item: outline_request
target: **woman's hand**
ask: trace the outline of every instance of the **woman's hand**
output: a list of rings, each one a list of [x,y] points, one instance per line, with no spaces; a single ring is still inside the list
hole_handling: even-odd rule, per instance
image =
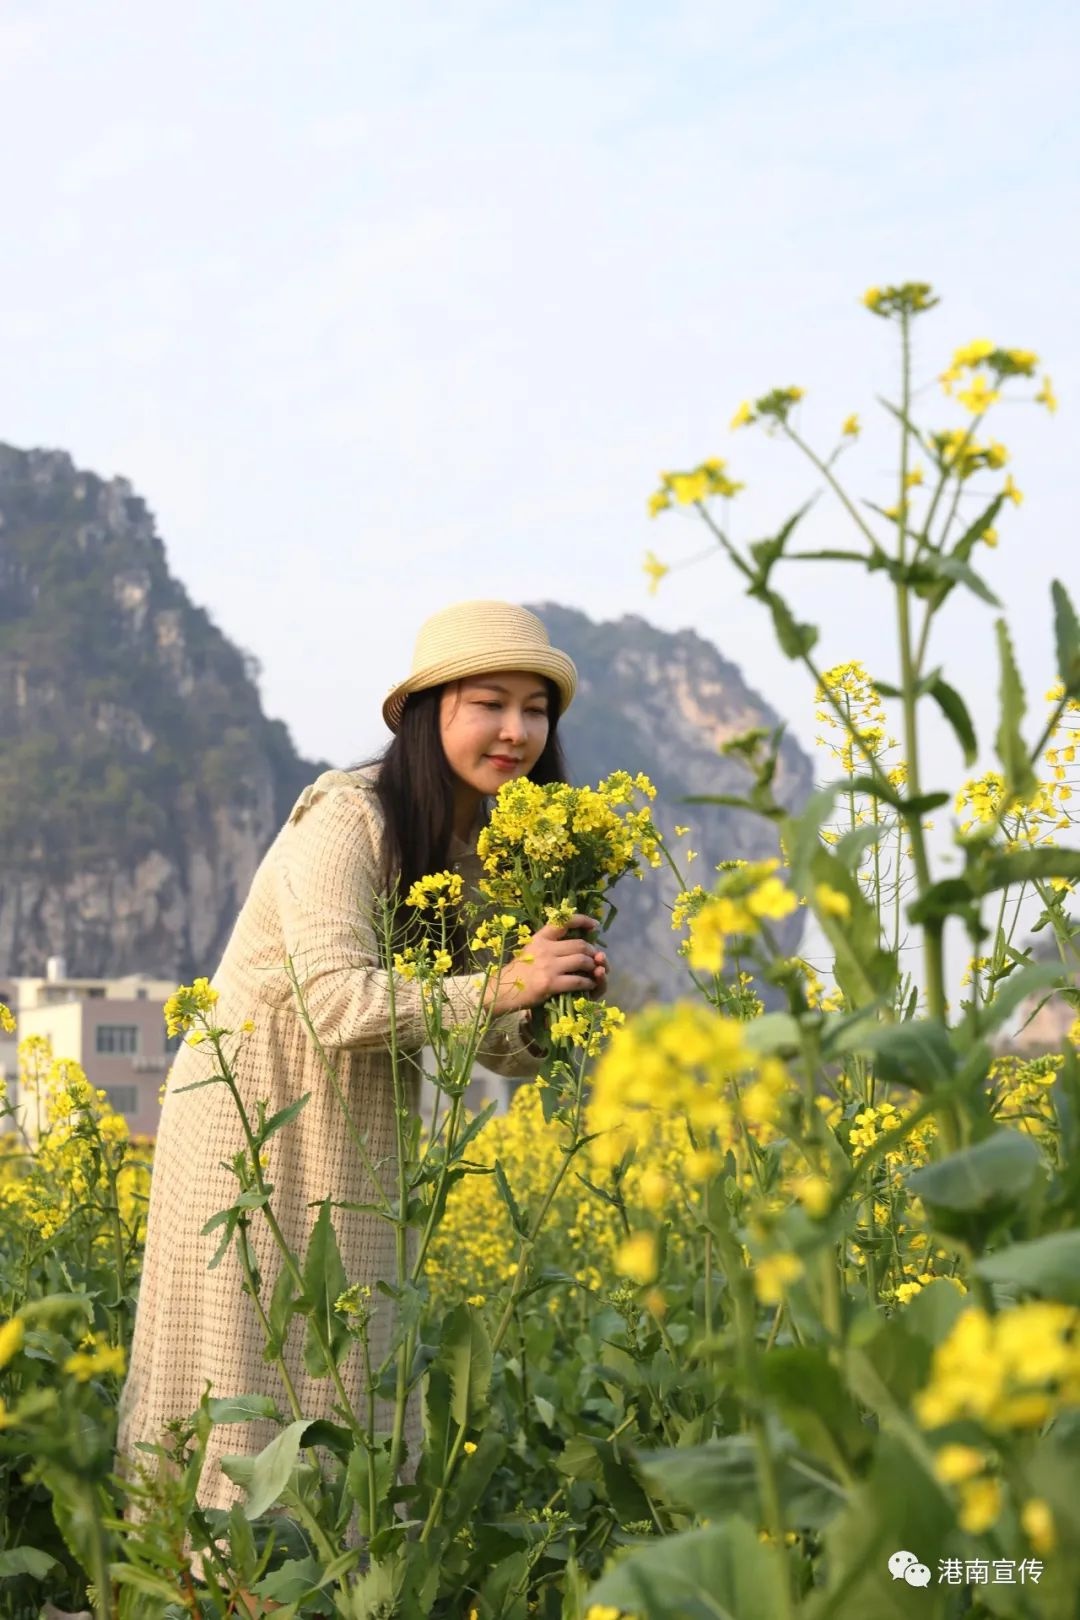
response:
[[[595,998],[603,994],[607,969],[607,956],[601,949],[584,939],[570,936],[573,930],[593,931],[600,925],[596,919],[580,914],[572,917],[567,924],[547,924],[529,939],[493,982],[494,990],[492,1009],[496,1015],[539,1005],[550,997],[564,992],[585,994]]]

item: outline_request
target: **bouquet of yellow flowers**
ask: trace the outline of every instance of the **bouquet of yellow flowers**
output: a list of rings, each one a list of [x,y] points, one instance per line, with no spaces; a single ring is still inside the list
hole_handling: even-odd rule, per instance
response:
[[[630,871],[641,877],[643,862],[655,867],[661,864],[660,837],[649,807],[657,792],[647,777],[618,770],[593,787],[573,787],[564,783],[538,784],[525,777],[505,785],[499,793],[489,822],[480,835],[477,848],[485,871],[479,889],[492,903],[495,913],[481,923],[472,937],[472,948],[500,953],[515,938],[519,948],[544,924],[568,922],[576,913],[599,917],[605,929],[616,913],[609,890]],[[550,1058],[575,1046],[592,1056],[604,1038],[623,1019],[619,1010],[584,997],[565,994],[552,999],[545,1031],[536,1031]],[[549,1062],[544,1071],[552,1078],[556,1066]]]

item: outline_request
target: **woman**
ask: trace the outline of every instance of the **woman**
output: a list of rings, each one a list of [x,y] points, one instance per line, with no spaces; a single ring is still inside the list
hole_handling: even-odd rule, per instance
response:
[[[373,1194],[315,1045],[302,1019],[286,964],[290,957],[317,1040],[336,1064],[339,1082],[375,1163],[392,1158],[395,1143],[389,1042],[389,988],[370,925],[373,897],[397,880],[404,894],[416,877],[454,865],[474,885],[480,870],[474,847],[487,799],[507,780],[527,775],[540,782],[565,779],[556,726],[576,687],[576,671],[533,614],[502,602],[467,602],[433,615],[419,632],[411,674],[387,696],[382,713],[394,736],[379,766],[326,773],[303,792],[256,874],[217,972],[215,1019],[225,1029],[252,1024],[235,1057],[236,1082],[250,1115],[262,1099],[269,1114],[310,1091],[307,1107],[268,1144],[274,1210],[292,1250],[302,1257],[317,1213],[312,1201],[370,1202]],[[239,1115],[223,1085],[181,1091],[214,1071],[206,1046],[183,1047],[170,1074],[156,1145],[144,1268],[128,1377],[120,1404],[118,1449],[124,1469],[140,1458],[136,1442],[160,1442],[166,1422],[193,1413],[209,1380],[213,1396],[266,1393],[288,1412],[280,1374],[263,1360],[264,1337],[233,1246],[213,1271],[206,1269],[220,1235],[200,1236],[208,1218],[233,1203],[239,1190],[227,1162],[243,1144]],[[540,929],[519,958],[486,986],[491,1017],[479,1058],[506,1076],[535,1074],[538,1061],[528,1039],[529,1010],[562,991],[603,993],[605,954],[569,931],[597,927],[594,918]],[[371,1284],[394,1275],[394,1229],[368,1213],[338,1208],[333,1216],[348,1282]],[[218,1466],[224,1453],[257,1454],[279,1430],[263,1420],[213,1428],[200,1490],[200,1505],[226,1508],[242,1494]],[[305,1418],[331,1417],[333,1385],[310,1377],[301,1359],[302,1322],[295,1322],[284,1355]],[[397,1045],[415,1053],[425,1040],[418,985],[394,980]],[[452,1019],[472,1017],[481,994],[475,973],[445,979]],[[279,1266],[277,1252],[257,1216],[250,1230],[267,1298]],[[371,1324],[374,1356],[381,1357],[391,1326],[387,1304]],[[361,1396],[356,1356],[344,1368],[351,1400]],[[408,1438],[414,1466],[420,1431],[415,1412]]]

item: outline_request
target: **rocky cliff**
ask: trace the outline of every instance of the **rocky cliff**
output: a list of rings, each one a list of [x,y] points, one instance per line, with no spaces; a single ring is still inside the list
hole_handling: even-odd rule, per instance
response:
[[[301,787],[323,766],[299,758],[284,726],[262,715],[253,661],[235,649],[171,575],[150,512],[123,478],[106,481],[75,469],[66,453],[0,448],[0,972],[39,974],[49,953],[62,954],[75,975],[105,975],[140,969],[167,977],[205,970],[216,961],[260,858]]]
[[[105,481],[75,468],[66,453],[0,448],[0,974],[41,973],[48,954],[61,954],[73,975],[116,975],[136,970],[179,979],[213,969],[260,859],[300,789],[326,765],[299,757],[284,726],[261,712],[255,661],[233,646],[172,576],[150,512],[124,479]],[[678,805],[681,794],[742,791],[746,776],[716,750],[725,739],[752,725],[775,725],[776,717],[711,644],[691,632],[663,633],[636,617],[599,625],[572,609],[544,603],[537,609],[581,670],[580,695],[566,717],[564,734],[574,780],[594,779],[616,768],[647,771],[660,789],[659,820],[665,832],[687,823],[699,858],[687,869],[690,881],[708,883],[715,861],[775,853],[765,824],[736,811]],[[620,885],[613,959],[626,1002],[683,986],[668,915],[675,884],[666,872]],[[785,802],[800,803],[811,789],[811,762],[787,741],[776,786]]]

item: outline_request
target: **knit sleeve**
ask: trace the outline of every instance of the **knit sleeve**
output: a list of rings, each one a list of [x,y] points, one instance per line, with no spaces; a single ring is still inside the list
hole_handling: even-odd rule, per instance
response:
[[[400,1048],[418,1048],[426,1042],[426,1030],[420,986],[382,968],[373,921],[381,838],[379,815],[363,787],[334,784],[321,793],[311,791],[299,802],[278,842],[275,881],[284,941],[314,1032],[325,1049],[385,1047],[391,1039],[391,1019]],[[515,1011],[490,1020],[483,1039],[479,1061],[504,1073],[535,1073],[537,1059],[527,1042],[523,1016]],[[451,1023],[472,1023],[480,1006],[481,978],[460,974],[442,980],[447,1006],[443,1016]]]

